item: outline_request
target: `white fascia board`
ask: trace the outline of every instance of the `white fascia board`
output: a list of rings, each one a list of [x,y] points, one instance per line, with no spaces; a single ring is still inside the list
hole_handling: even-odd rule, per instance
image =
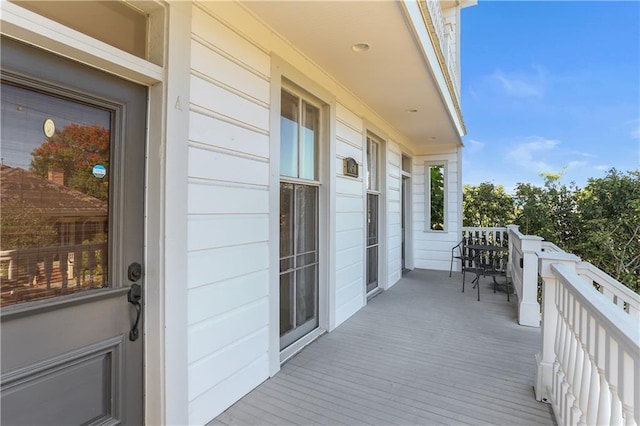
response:
[[[442,99],[445,103],[449,112],[449,115],[461,138],[465,133],[461,120],[455,107],[454,101],[446,83],[446,79],[439,63],[435,49],[440,47],[434,46],[431,42],[423,16],[417,0],[403,0],[403,4],[406,15],[427,62],[431,71],[432,75],[436,81]]]
[[[129,54],[109,45],[28,10],[7,1],[0,1],[0,26],[2,34],[20,41],[26,42],[85,64],[90,65],[135,82],[151,85],[163,80],[164,74],[163,68],[136,56]]]

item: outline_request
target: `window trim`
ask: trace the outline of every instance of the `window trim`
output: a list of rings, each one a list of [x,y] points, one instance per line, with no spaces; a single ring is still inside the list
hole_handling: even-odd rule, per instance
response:
[[[301,159],[300,149],[301,139],[302,125],[298,125],[298,153],[297,164],[298,176],[282,175],[280,162],[280,180],[287,180],[296,181],[299,183],[315,183],[320,186],[321,176],[321,169],[320,156],[322,152],[321,145],[325,137],[324,124],[326,121],[324,116],[326,113],[324,106],[318,98],[285,78],[284,77],[281,86],[281,92],[286,92],[291,95],[297,97],[300,102],[298,108],[300,111],[305,103],[314,107],[318,110],[318,144],[314,146],[314,179],[310,179],[299,177],[300,173]],[[302,114],[299,119],[302,120]]]
[[[335,186],[332,178],[336,173],[336,162],[330,160],[336,157],[335,141],[336,137],[336,99],[334,95],[309,77],[284,60],[276,54],[271,54],[270,98],[269,179],[269,212],[279,212],[280,156],[280,135],[281,91],[284,86],[290,84],[320,103],[321,115],[320,127],[323,133],[318,148],[317,178],[319,185],[318,237],[319,268],[319,327],[286,349],[292,349],[280,352],[279,317],[279,297],[269,297],[269,376],[275,375],[280,369],[281,364],[312,340],[324,332],[335,328],[336,317],[335,306],[335,238],[330,237],[335,234]],[[271,213],[269,220],[269,295],[279,294],[279,241],[279,214]],[[311,182],[305,180],[306,185]]]

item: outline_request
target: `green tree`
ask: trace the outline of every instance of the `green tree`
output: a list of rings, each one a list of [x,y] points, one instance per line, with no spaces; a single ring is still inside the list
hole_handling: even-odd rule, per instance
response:
[[[485,182],[477,186],[468,185],[464,185],[463,200],[463,226],[478,227],[487,227],[502,226],[513,223],[515,218],[514,211],[514,201],[512,197],[506,193],[502,185],[495,186],[494,184]]]
[[[542,188],[529,184],[519,183],[516,187],[515,201],[516,209],[516,223],[520,226],[523,233],[533,235],[537,235],[555,243],[567,251],[573,251],[577,242],[581,237],[579,233],[581,220],[579,214],[576,198],[580,190],[573,182],[568,186],[559,182],[562,174],[543,174],[544,184]]]
[[[608,273],[634,290],[640,293],[640,170],[632,171],[625,174],[611,168],[603,178],[590,178],[585,188],[578,194],[577,201],[582,219],[581,237],[574,247],[574,253]]]
[[[103,200],[107,200],[108,196],[109,179],[108,175],[101,179],[97,179],[93,174],[93,166],[101,164],[109,171],[109,155],[110,137],[109,130],[99,125],[85,126],[72,123],[56,133],[32,152],[31,170],[46,178],[50,170],[62,171],[64,175],[64,185]]]
[[[611,168],[603,178],[591,178],[583,190],[574,184],[566,185],[560,182],[561,174],[543,174],[544,183],[542,187],[526,183],[518,183],[513,198],[488,182],[474,187],[465,184],[463,205],[464,226],[502,226],[516,222],[524,234],[538,235],[600,268],[635,291],[640,293],[640,170],[623,173]]]

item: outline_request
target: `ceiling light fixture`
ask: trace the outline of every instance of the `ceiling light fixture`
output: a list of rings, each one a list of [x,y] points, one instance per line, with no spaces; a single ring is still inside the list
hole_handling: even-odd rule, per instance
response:
[[[355,52],[364,52],[369,50],[370,49],[370,45],[367,43],[357,43],[353,45],[352,46],[352,50]]]
[[[407,109],[406,112],[409,113],[416,113],[419,111],[416,109]]]

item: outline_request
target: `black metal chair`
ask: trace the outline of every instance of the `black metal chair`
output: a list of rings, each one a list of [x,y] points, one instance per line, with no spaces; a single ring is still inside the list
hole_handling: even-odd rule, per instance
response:
[[[475,279],[471,282],[475,284],[474,288],[477,288],[477,300],[480,301],[480,289],[479,280],[482,275],[483,277],[485,272],[482,265],[481,256],[481,252],[475,252],[471,251],[469,254],[469,258],[468,262],[463,262],[462,271],[463,276],[462,287],[462,292],[466,291],[465,290],[465,285],[466,273],[470,272],[475,274]]]
[[[452,277],[452,271],[453,263],[455,259],[459,259],[461,262],[463,270],[467,263],[471,262],[471,256],[470,258],[468,250],[466,247],[466,240],[464,237],[460,242],[453,247],[451,251],[451,255],[450,272],[449,276]]]

